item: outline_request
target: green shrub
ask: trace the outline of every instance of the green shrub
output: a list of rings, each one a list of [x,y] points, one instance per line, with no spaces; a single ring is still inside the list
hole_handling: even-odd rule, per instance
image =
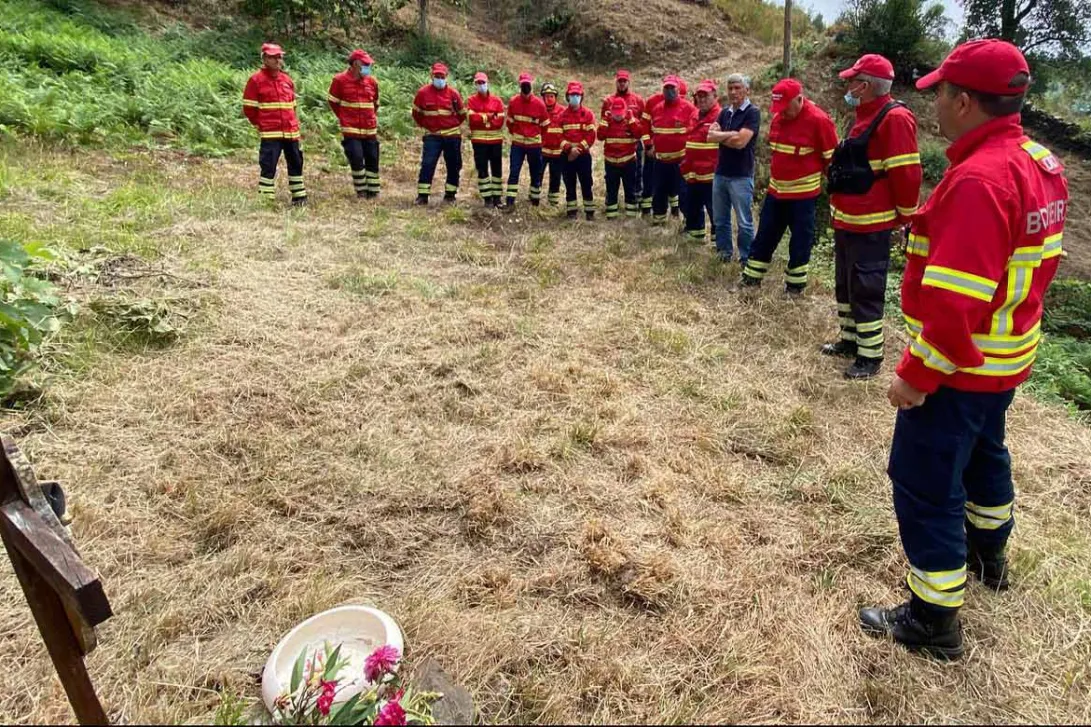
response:
[[[1065,402],[1082,411],[1091,410],[1091,341],[1075,339],[1067,336],[1046,336],[1040,346],[1032,375],[1027,385],[1028,390],[1046,398]]]
[[[928,184],[935,185],[941,180],[949,164],[946,154],[946,147],[940,143],[932,141],[925,141],[920,148],[923,177]]]
[[[0,264],[2,271],[0,278],[0,395],[7,396],[14,388],[20,375],[33,365],[35,356],[45,337],[58,330],[66,310],[54,286],[40,275],[40,264],[55,258],[49,250],[35,245],[23,245],[10,240],[0,239]]]
[[[843,52],[854,59],[864,53],[879,53],[893,62],[897,78],[905,83],[912,80],[914,71],[937,64],[946,51],[945,31],[949,22],[944,15],[943,5],[937,4],[925,5],[928,0],[850,0],[839,22],[848,27],[842,41]]]
[[[1056,280],[1051,286],[1044,301],[1043,330],[1050,333],[1056,333],[1079,339],[1091,339],[1091,283],[1074,279]]]

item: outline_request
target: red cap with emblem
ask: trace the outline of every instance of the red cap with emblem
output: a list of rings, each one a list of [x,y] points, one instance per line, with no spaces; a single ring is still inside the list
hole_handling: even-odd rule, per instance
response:
[[[773,86],[772,91],[772,98],[771,109],[773,113],[781,113],[789,104],[793,100],[802,93],[802,85],[798,80],[789,78],[790,79],[783,79]]]
[[[437,76],[445,78],[448,74],[448,67],[444,63],[440,62],[436,62],[432,67],[431,71],[433,77],[437,77]]]
[[[261,54],[264,56],[284,56],[284,51],[279,45],[271,43],[264,43],[261,48]]]
[[[892,63],[882,55],[876,54],[867,54],[860,57],[852,67],[840,72],[839,76],[843,79],[850,79],[861,73],[881,79],[893,80],[895,76]]]
[[[996,38],[970,41],[958,46],[947,57],[938,68],[917,81],[915,86],[922,91],[942,81],[946,81],[966,89],[996,95],[1014,95],[1024,92],[1029,84],[1029,67],[1025,58],[1016,46]]]

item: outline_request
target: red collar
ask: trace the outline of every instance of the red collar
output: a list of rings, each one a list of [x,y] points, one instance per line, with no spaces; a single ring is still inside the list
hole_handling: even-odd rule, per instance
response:
[[[948,147],[946,154],[952,165],[962,162],[977,148],[987,141],[996,139],[1019,138],[1023,136],[1019,113],[991,119],[965,134]]]
[[[877,98],[869,102],[862,103],[857,107],[856,114],[858,120],[872,117],[884,106],[893,99],[888,94]]]

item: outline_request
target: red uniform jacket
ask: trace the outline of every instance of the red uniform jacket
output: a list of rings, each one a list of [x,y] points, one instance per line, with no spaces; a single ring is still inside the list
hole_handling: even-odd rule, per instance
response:
[[[520,94],[515,94],[508,103],[508,118],[507,123],[513,145],[529,148],[539,148],[542,144],[542,129],[550,123],[550,117],[543,100],[539,97],[532,94],[525,98]]]
[[[836,128],[828,114],[808,99],[804,99],[803,107],[796,118],[789,120],[782,114],[775,115],[770,125],[769,138],[772,151],[768,192],[776,199],[789,200],[814,198],[820,194],[822,176],[828,165],[838,141]]]
[[[932,393],[941,385],[960,390],[997,392],[1014,388],[1029,376],[1039,340],[1044,295],[1058,268],[1069,193],[1061,163],[1048,150],[1024,136],[1018,114],[991,120],[959,139],[946,152],[952,164],[912,223],[902,292],[902,307],[912,339],[897,368],[897,374],[918,390]]]
[[[645,109],[645,102],[642,97],[630,90],[623,94],[617,93],[608,96],[604,99],[600,115],[600,120],[608,115],[610,106],[615,98],[620,98],[625,101],[634,119],[640,124],[641,130],[640,136],[643,136],[643,116]]]
[[[640,117],[642,125],[642,140],[645,145],[650,144],[651,116],[652,110],[663,101],[663,96],[662,92],[658,92],[648,97],[645,101],[644,109]]]
[[[719,144],[708,140],[708,133],[711,125],[716,122],[721,111],[721,107],[717,102],[707,113],[702,115],[698,112],[694,119],[688,134],[681,170],[683,177],[687,183],[712,183],[719,156]]]
[[[600,118],[598,126],[598,138],[603,143],[605,163],[616,166],[622,166],[636,159],[636,147],[641,135],[641,125],[630,109],[621,121],[617,121],[608,112]]]
[[[906,108],[898,107],[889,112],[870,138],[868,153],[873,171],[886,175],[875,181],[868,193],[861,195],[834,194],[831,198],[831,215],[833,228],[857,232],[870,232],[889,229],[906,224],[917,208],[922,174],[917,143],[915,116]],[[887,95],[857,107],[855,122],[848,136],[853,137],[861,134],[881,108],[892,99]]]
[[[460,126],[467,113],[460,94],[449,86],[441,90],[437,89],[430,83],[419,89],[414,99],[412,113],[413,120],[425,130],[426,135],[453,136],[460,136]]]
[[[566,105],[558,119],[562,132],[562,142],[561,151],[566,154],[573,148],[580,148],[583,153],[589,153],[596,140],[596,127],[594,113],[582,105],[576,108]]]
[[[377,134],[377,111],[379,104],[379,88],[376,80],[370,76],[362,76],[357,80],[348,70],[333,77],[328,94],[328,104],[338,118],[342,135],[347,138],[375,138]]]
[[[300,125],[295,112],[296,101],[293,80],[283,71],[272,72],[262,69],[251,76],[246,84],[243,96],[243,112],[252,125],[258,130],[260,139],[265,140],[300,140]]]
[[[563,131],[558,120],[564,109],[563,105],[557,103],[546,107],[550,118],[547,126],[542,129],[542,150],[543,156],[548,159],[560,158],[563,139]]]
[[[503,131],[505,120],[505,109],[502,99],[490,93],[484,96],[476,92],[469,99],[467,103],[470,134],[471,142],[475,144],[487,144],[494,145],[503,143]]]
[[[680,164],[685,155],[686,144],[689,130],[693,125],[697,112],[696,107],[690,102],[681,98],[671,104],[664,100],[656,105],[651,112],[651,142],[657,162],[669,164]]]

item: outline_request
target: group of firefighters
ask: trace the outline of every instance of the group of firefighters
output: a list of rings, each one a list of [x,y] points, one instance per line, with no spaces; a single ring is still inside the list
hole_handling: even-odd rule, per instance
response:
[[[1044,295],[1058,268],[1069,195],[1062,164],[1051,152],[1023,134],[1019,114],[1031,79],[1028,64],[1018,49],[1002,40],[978,40],[961,44],[916,87],[933,89],[940,130],[949,141],[949,168],[924,205],[918,208],[921,173],[914,114],[890,96],[894,67],[881,55],[867,54],[839,75],[848,82],[844,102],[855,110],[855,122],[841,141],[829,116],[804,95],[798,80],[784,79],[773,87],[770,180],[752,250],[740,243],[743,285],[759,285],[770,271],[772,256],[784,232],[792,230],[785,284],[789,294],[803,291],[815,232],[815,208],[825,176],[830,194],[840,339],[822,347],[822,354],[851,358],[847,377],[862,380],[877,375],[884,354],[883,313],[892,231],[905,230],[907,259],[901,297],[909,338],[887,395],[898,412],[888,468],[902,543],[909,562],[907,602],[892,609],[866,608],[859,613],[863,629],[943,660],[961,657],[964,649],[959,616],[969,574],[996,591],[1008,587],[1006,544],[1014,524],[1014,494],[1004,421],[1016,387],[1029,376],[1039,342]],[[426,133],[416,203],[427,204],[438,159],[446,162],[445,201],[455,200],[461,167],[461,125],[468,120],[481,197],[488,206],[515,205],[522,166],[530,167],[530,205],[540,204],[544,174],[549,171],[548,202],[556,204],[563,178],[568,217],[577,217],[577,182],[587,219],[594,218],[591,154],[597,139],[604,146],[607,218],[624,214],[650,214],[656,223],[684,208],[688,235],[702,240],[721,148],[752,144],[754,134],[722,129],[717,85],[702,80],[689,100],[685,82],[673,75],[646,101],[631,90],[629,73],[617,72],[615,93],[604,99],[599,120],[584,104],[585,89],[577,80],[567,84],[563,105],[555,85],[546,82],[535,96],[530,74],[519,76],[519,93],[506,103],[491,93],[485,73],[474,76],[475,92],[467,102],[447,83],[448,69],[439,62],[413,103],[413,118]],[[277,161],[284,152],[293,202],[306,200],[293,83],[280,69],[282,49],[270,44],[262,48],[264,69],[249,79],[243,109],[261,135],[261,193],[272,194]],[[377,125],[378,91],[368,54],[354,50],[348,70],[334,78],[328,99],[339,119],[356,192],[369,198],[379,194]],[[504,128],[511,139],[506,195],[502,175]]]

